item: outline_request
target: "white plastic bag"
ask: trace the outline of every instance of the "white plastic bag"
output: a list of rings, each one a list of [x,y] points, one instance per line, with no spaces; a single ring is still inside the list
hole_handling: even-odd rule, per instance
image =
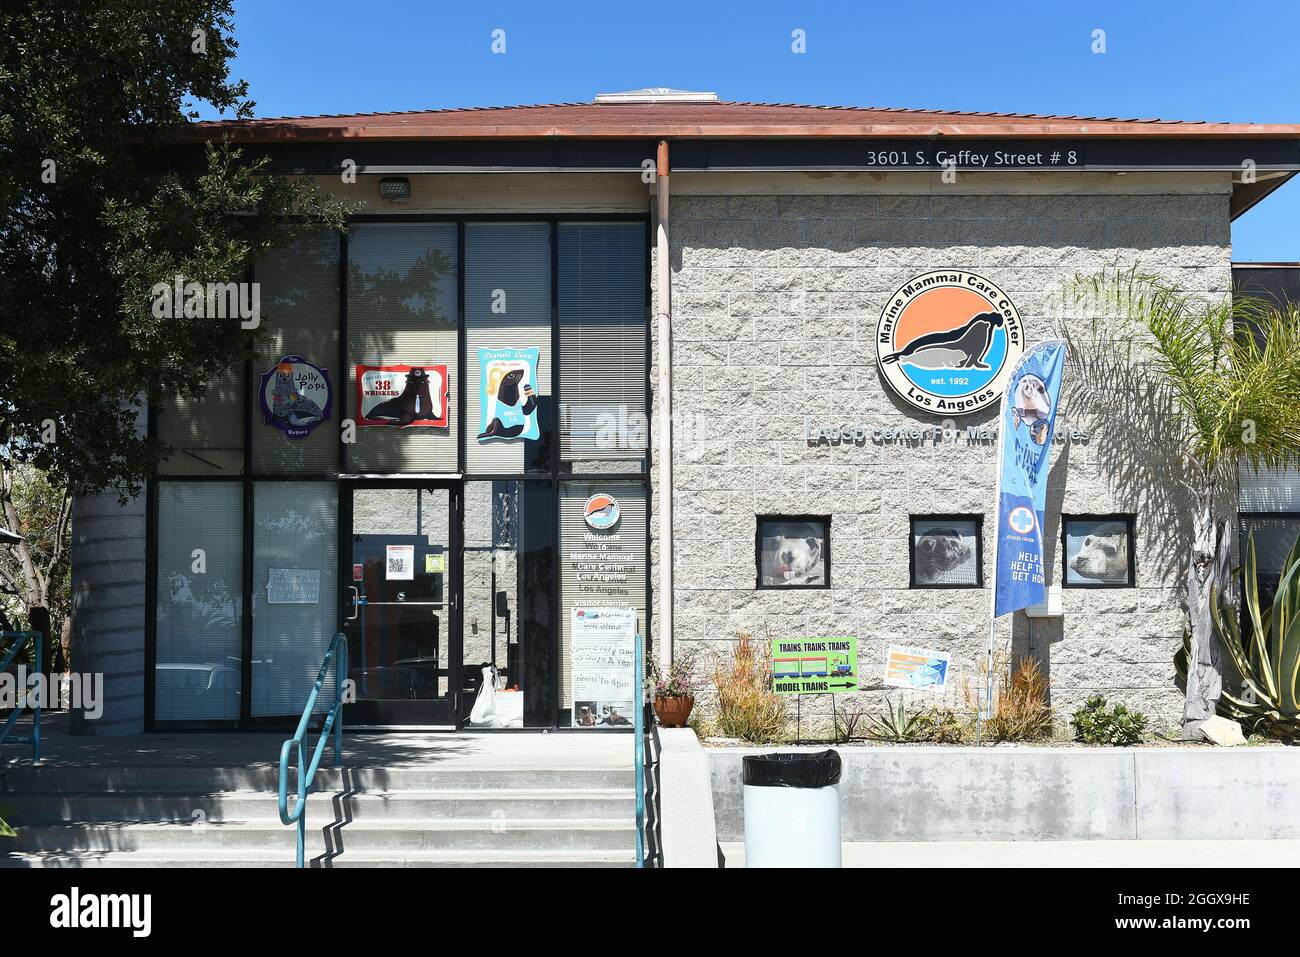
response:
[[[471,724],[495,727],[498,719],[496,695],[496,675],[495,668],[488,666],[482,669],[482,682],[470,715]]]

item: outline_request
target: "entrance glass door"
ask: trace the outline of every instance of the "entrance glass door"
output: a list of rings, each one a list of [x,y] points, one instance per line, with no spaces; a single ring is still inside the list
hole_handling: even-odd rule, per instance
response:
[[[356,700],[346,708],[345,719],[349,727],[386,726],[448,727],[456,725],[454,701],[460,680],[459,586],[455,558],[460,553],[455,516],[457,501],[452,486],[414,485],[352,486],[349,491],[344,540],[347,545],[343,622],[349,649],[349,672]]]

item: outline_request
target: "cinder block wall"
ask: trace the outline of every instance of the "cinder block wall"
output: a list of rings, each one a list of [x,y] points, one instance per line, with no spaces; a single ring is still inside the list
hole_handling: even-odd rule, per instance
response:
[[[709,707],[708,663],[727,652],[738,628],[760,637],[856,635],[864,685],[879,684],[886,646],[892,642],[920,644],[953,652],[957,684],[945,704],[963,706],[962,682],[977,686],[988,634],[989,590],[913,590],[908,587],[909,513],[984,513],[985,583],[990,578],[997,445],[810,446],[803,435],[805,421],[824,426],[922,427],[943,421],[914,411],[897,400],[878,375],[872,337],[885,298],[905,281],[929,269],[952,267],[978,271],[1003,287],[1020,309],[1030,345],[1052,334],[1051,304],[1077,273],[1137,265],[1194,292],[1221,296],[1230,288],[1229,183],[1172,176],[1150,178],[1085,175],[1072,178],[992,176],[964,178],[960,188],[943,187],[936,176],[909,195],[890,195],[886,177],[863,177],[859,193],[754,195],[734,176],[731,195],[675,194],[672,200],[675,593],[675,651],[700,654],[703,706]],[[1052,705],[1063,718],[1093,691],[1142,709],[1162,724],[1175,722],[1182,711],[1171,659],[1183,633],[1186,527],[1167,474],[1139,453],[1144,437],[1108,438],[1116,416],[1096,416],[1066,396],[1059,426],[1090,431],[1089,442],[1054,451],[1045,531],[1051,582],[1061,582],[1059,514],[1136,512],[1136,589],[1065,591],[1063,618],[1030,620],[1021,613],[999,620],[999,646],[1013,656],[1033,653],[1050,676]],[[755,590],[755,514],[831,513],[833,568],[829,591]],[[838,698],[849,707],[877,709],[882,690]],[[957,418],[958,425],[997,425],[995,410]],[[829,713],[824,699],[804,699],[804,720]]]

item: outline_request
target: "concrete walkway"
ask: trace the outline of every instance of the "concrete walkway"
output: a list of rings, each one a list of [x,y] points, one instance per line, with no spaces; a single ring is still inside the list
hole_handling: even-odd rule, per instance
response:
[[[991,868],[1042,867],[1109,867],[1132,868],[1157,867],[1294,867],[1300,858],[1300,840],[1180,841],[1095,841],[1029,842],[864,842],[843,844],[843,866],[858,868],[903,868],[968,867]],[[744,845],[740,842],[720,843],[727,868],[744,868]]]

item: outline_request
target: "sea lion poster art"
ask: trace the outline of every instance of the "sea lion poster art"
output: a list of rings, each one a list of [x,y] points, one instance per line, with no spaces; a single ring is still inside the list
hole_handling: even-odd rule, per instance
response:
[[[481,419],[477,441],[482,442],[525,440],[537,440],[540,435],[537,414],[538,401],[535,389],[539,351],[537,347],[523,349],[482,347],[478,349]]]
[[[358,426],[423,426],[446,427],[448,423],[448,382],[446,365],[417,365],[401,364],[377,366],[359,365],[356,370]]]
[[[298,355],[286,355],[261,376],[258,394],[259,404],[266,423],[280,430],[290,439],[304,439],[317,425],[331,418],[332,390],[327,370]]]
[[[1024,326],[1015,305],[1001,288],[987,278],[962,270],[935,270],[910,279],[888,298],[875,330],[877,358],[882,377],[904,402],[920,410],[946,416],[973,413],[999,402],[1010,369],[1024,352]]]

